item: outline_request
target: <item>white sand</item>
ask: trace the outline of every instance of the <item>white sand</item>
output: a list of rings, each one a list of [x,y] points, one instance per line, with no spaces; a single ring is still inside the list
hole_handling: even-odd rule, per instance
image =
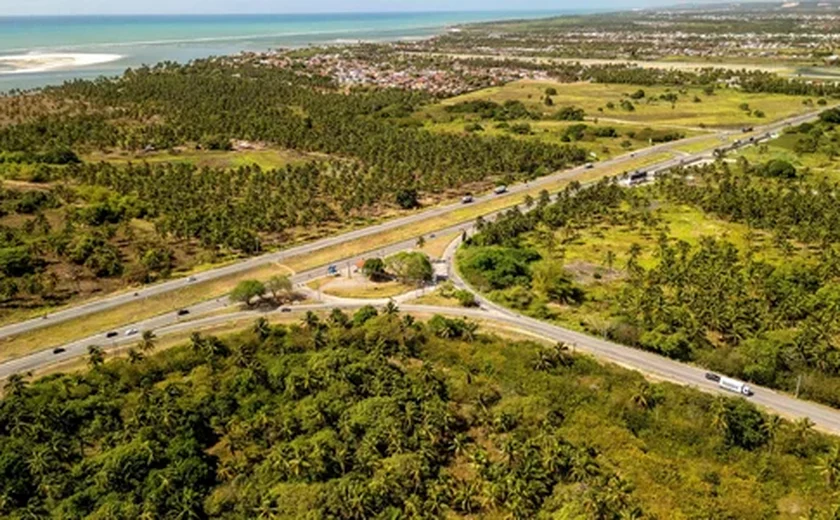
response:
[[[29,54],[0,56],[0,74],[17,74],[43,72],[60,69],[70,69],[115,61],[120,59],[124,56],[113,54],[71,53],[45,53],[43,54]]]

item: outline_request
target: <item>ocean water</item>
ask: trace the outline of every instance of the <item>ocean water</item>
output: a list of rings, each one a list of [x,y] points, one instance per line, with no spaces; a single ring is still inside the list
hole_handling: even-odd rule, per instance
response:
[[[255,15],[109,16],[41,17],[0,17],[0,92],[15,89],[25,89],[63,82],[70,79],[118,75],[128,68],[167,60],[181,62],[209,56],[320,44],[365,41],[389,41],[430,37],[458,24],[505,19],[534,18],[573,13],[569,10],[552,12],[470,12]]]

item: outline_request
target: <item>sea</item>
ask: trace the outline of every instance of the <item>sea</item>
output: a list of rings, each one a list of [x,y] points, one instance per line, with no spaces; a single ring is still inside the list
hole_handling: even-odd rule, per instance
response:
[[[466,23],[513,19],[531,19],[566,14],[583,14],[584,10],[551,11],[435,12],[239,15],[182,15],[29,17],[0,17],[0,92],[28,89],[62,83],[70,79],[118,75],[129,68],[166,61],[185,62],[204,57],[236,54],[245,51],[263,51],[281,48],[297,48],[314,45],[407,40],[427,38]]]

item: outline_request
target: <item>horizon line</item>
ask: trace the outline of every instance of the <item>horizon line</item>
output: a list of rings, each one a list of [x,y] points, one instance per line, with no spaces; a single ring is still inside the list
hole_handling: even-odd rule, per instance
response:
[[[58,14],[36,14],[38,13],[0,15],[0,19],[7,18],[46,17],[61,18],[96,16],[109,17],[147,17],[170,16],[266,16],[287,15],[294,16],[340,14],[421,14],[444,13],[554,13],[581,11],[616,11],[633,10],[638,8],[594,7],[596,8],[580,9],[569,8],[561,9],[498,9],[476,10],[449,9],[429,10],[395,10],[373,11],[349,11],[271,12],[212,12],[208,13],[190,12],[168,13],[164,12],[156,13],[80,13]]]

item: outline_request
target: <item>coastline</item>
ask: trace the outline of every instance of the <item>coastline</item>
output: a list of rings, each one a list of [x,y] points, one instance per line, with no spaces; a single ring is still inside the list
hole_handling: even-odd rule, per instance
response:
[[[74,69],[113,62],[122,59],[124,55],[116,54],[76,53],[32,53],[30,54],[6,55],[0,56],[0,75],[10,75],[47,72],[54,70]]]
[[[183,63],[212,56],[229,56],[247,52],[263,52],[271,50],[379,42],[421,40],[435,37],[454,27],[490,21],[544,17],[557,14],[549,11],[488,11],[480,12],[382,13],[338,13],[318,15],[154,16],[0,17],[0,92],[38,88],[76,79],[119,76],[127,69],[169,61]]]

